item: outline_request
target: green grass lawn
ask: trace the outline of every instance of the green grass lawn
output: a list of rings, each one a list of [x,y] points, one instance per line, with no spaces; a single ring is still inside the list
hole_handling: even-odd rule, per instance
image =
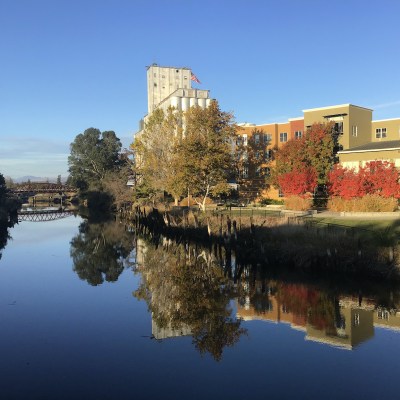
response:
[[[319,225],[316,226],[327,227],[346,227],[353,228],[355,233],[356,233],[362,237],[372,239],[378,239],[378,241],[386,241],[397,242],[400,238],[400,219],[353,219],[349,218],[319,217],[314,217],[312,220]]]
[[[314,217],[314,219],[322,224],[333,224],[351,227],[361,228],[371,230],[377,230],[384,231],[389,228],[394,230],[398,233],[400,233],[400,219],[355,219],[345,218],[323,217]]]
[[[233,217],[246,216],[253,216],[268,217],[279,216],[280,214],[279,210],[273,210],[265,208],[259,207],[232,207],[231,209],[227,208],[220,208],[214,211],[215,214],[229,215]]]

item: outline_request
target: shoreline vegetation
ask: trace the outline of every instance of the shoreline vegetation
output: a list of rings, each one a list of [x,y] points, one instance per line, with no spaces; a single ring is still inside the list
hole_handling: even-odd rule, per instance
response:
[[[400,250],[397,223],[378,230],[334,223],[317,223],[309,210],[313,207],[337,211],[356,212],[365,211],[386,212],[398,210],[400,191],[399,173],[393,163],[384,161],[370,161],[356,171],[338,165],[339,133],[333,122],[326,124],[314,123],[299,137],[272,148],[267,134],[256,129],[247,137],[235,123],[233,114],[222,111],[215,100],[207,108],[193,107],[183,113],[173,108],[165,110],[158,109],[151,114],[128,151],[122,151],[121,143],[114,132],[90,128],[79,134],[71,144],[71,153],[68,160],[70,176],[69,182],[77,188],[80,201],[90,210],[100,213],[118,212],[129,220],[139,229],[143,228],[153,235],[160,234],[175,240],[222,247],[238,258],[270,268],[285,267],[302,270],[308,273],[343,273],[353,276],[365,276],[380,280],[400,280]],[[269,200],[275,206],[281,200],[284,196],[284,208],[293,210],[291,215],[278,210],[239,208],[237,212],[217,210],[207,210],[214,201],[260,204]],[[161,211],[157,205],[166,202],[176,204],[170,209]],[[269,199],[268,192],[279,189],[276,200]],[[142,203],[154,204],[151,210],[135,205]],[[198,206],[197,211],[189,207],[193,201]],[[298,214],[294,210],[305,210],[306,214]],[[187,199],[187,207],[178,207]]]
[[[20,206],[20,201],[12,196],[6,185],[5,179],[0,172],[0,260],[2,255],[2,251],[5,247],[9,238],[8,229],[14,226],[14,225],[18,220],[17,213]]]
[[[358,228],[354,220],[350,222],[350,226],[325,221],[305,215],[274,213],[248,213],[244,210],[225,211],[197,212],[191,209],[174,207],[171,211],[154,208],[144,208],[136,207],[134,211],[121,215],[133,224],[138,231],[153,236],[161,235],[167,239],[178,242],[186,242],[205,246],[216,251],[223,249],[239,262],[260,266],[273,270],[282,268],[313,275],[340,274],[355,278],[365,278],[383,281],[400,281],[400,248],[398,240],[399,219],[375,229],[371,223]]]

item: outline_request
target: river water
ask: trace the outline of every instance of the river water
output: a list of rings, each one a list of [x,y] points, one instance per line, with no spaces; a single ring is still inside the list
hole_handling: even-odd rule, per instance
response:
[[[0,378],[2,399],[288,399],[296,398],[305,399],[396,399],[400,397],[398,382],[400,365],[400,288],[379,284],[320,280],[312,282],[290,274],[273,274],[258,266],[235,265],[234,255],[227,259],[217,248],[209,252],[193,245],[178,244],[158,238],[142,237],[118,222],[89,223],[76,215],[64,219],[42,222],[21,222],[9,230],[10,237],[0,260]]]

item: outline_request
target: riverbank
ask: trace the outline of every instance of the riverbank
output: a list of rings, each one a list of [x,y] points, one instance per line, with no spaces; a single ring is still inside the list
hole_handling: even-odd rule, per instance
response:
[[[244,259],[255,265],[260,264],[267,268],[283,266],[313,274],[340,273],[355,277],[366,277],[382,280],[400,280],[400,249],[396,236],[389,231],[387,235],[377,232],[332,224],[320,226],[316,219],[301,215],[280,213],[273,215],[246,215],[242,212],[240,216],[214,212],[204,214],[186,210],[161,213],[157,210],[148,211],[137,209],[134,214],[133,221],[138,229],[143,229],[150,234],[161,234],[168,238],[179,241],[187,241],[211,246],[215,245],[233,253],[238,260]]]

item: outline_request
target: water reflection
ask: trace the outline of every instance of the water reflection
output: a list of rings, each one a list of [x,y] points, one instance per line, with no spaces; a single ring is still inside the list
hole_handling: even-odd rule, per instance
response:
[[[249,264],[222,243],[204,246],[180,240],[176,241],[157,235],[139,237],[122,224],[115,222],[90,223],[86,221],[80,225],[79,234],[72,239],[70,251],[76,274],[91,285],[99,285],[106,281],[115,282],[127,266],[141,275],[141,283],[133,295],[138,299],[146,301],[152,316],[151,337],[158,340],[182,336],[191,336],[195,348],[202,354],[208,353],[216,360],[221,360],[226,347],[234,346],[246,332],[243,322],[251,324],[253,320],[288,324],[294,329],[303,331],[305,340],[327,344],[342,349],[353,349],[373,337],[377,327],[383,327],[400,332],[400,289],[398,285],[374,284],[370,282],[343,282],[336,280],[321,280],[317,282],[311,279],[270,268],[256,263]],[[135,258],[133,259],[133,247],[135,247]]]
[[[124,268],[128,268],[133,266],[134,262],[131,255],[134,245],[132,234],[127,230],[125,226],[115,221],[96,223],[85,221],[79,225],[79,234],[74,237],[71,241],[70,254],[73,261],[73,269],[81,279],[86,281],[91,285],[96,286],[102,284],[104,281],[113,282],[117,281]]]
[[[152,333],[155,339],[165,339],[171,337],[185,335],[191,335],[196,348],[201,354],[210,353],[215,360],[221,360],[225,347],[233,346],[246,331],[241,326],[241,321],[232,314],[231,299],[235,297],[235,289],[233,283],[225,276],[215,257],[209,253],[196,247],[164,241],[164,246],[152,245],[142,239],[137,240],[137,271],[141,273],[142,281],[139,287],[134,294],[136,298],[145,300],[152,315]]]
[[[159,238],[156,244],[142,239],[137,241],[137,270],[142,274],[142,282],[135,296],[146,301],[152,314],[152,336],[160,340],[175,336],[192,335],[195,346],[201,353],[210,352],[217,361],[222,357],[224,347],[233,346],[246,331],[240,321],[258,320],[289,324],[294,329],[303,331],[306,340],[322,343],[343,349],[352,349],[373,337],[376,327],[384,327],[400,332],[400,291],[398,286],[355,282],[341,287],[337,281],[314,282],[299,278],[288,280],[277,277],[276,270],[273,278],[267,275],[272,273],[260,265],[239,265],[234,254],[218,245],[211,251],[202,247],[185,243],[178,244],[164,238]],[[232,314],[230,302],[233,298],[236,305],[236,318]]]
[[[3,210],[0,209],[0,261],[2,257],[2,252],[5,247],[6,247],[7,243],[10,238],[9,229],[13,227],[16,223],[18,223],[17,217],[18,216],[14,215],[9,218],[8,219],[8,215],[2,214]]]
[[[237,316],[247,321],[256,320],[261,320],[279,323],[288,323],[293,329],[305,331],[305,339],[330,345],[344,349],[353,349],[358,345],[370,339],[374,336],[375,327],[385,327],[400,332],[400,315],[399,288],[391,288],[388,292],[384,286],[381,291],[373,292],[367,290],[367,296],[363,297],[362,290],[354,293],[336,288],[322,288],[310,283],[290,283],[280,280],[254,277],[254,270],[245,269],[248,278],[240,280],[240,295],[237,300]]]

